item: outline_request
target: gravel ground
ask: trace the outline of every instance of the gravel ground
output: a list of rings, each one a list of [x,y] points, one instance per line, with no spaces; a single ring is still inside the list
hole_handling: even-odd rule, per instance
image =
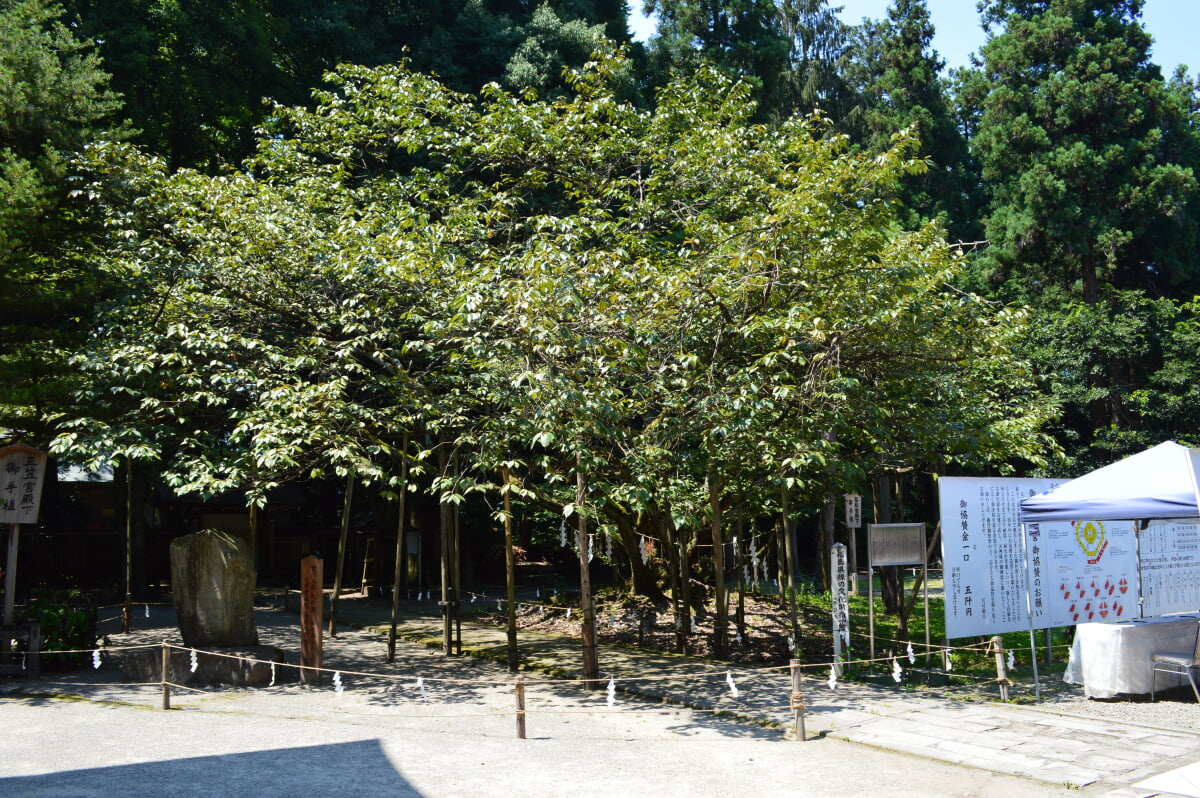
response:
[[[1184,687],[1156,692],[1156,700],[1151,702],[1149,696],[1122,696],[1112,699],[1090,699],[1083,696],[1081,687],[1046,697],[1043,708],[1051,711],[1087,717],[1102,718],[1157,728],[1168,728],[1200,733],[1200,708],[1189,685]]]
[[[179,691],[172,699],[173,712],[160,711],[157,685],[125,685],[113,666],[50,678],[33,694],[13,682],[0,686],[0,793],[7,798],[53,796],[259,795],[352,794],[411,796],[607,795],[708,796],[859,796],[884,791],[889,796],[1056,796],[1076,794],[1065,788],[830,739],[798,743],[776,730],[621,696],[617,712],[605,711],[604,692],[581,699],[578,689],[530,676],[528,740],[516,740],[511,676],[493,663],[444,657],[423,647],[400,643],[395,672],[426,674],[428,703],[409,676],[400,682],[370,681],[347,675],[344,695],[327,684],[315,689],[289,683],[266,690]],[[379,673],[380,638],[349,630],[326,642],[326,666],[346,668],[369,657]],[[272,612],[269,624],[259,624],[263,644],[298,638],[294,617]],[[175,636],[173,627],[141,628],[119,643],[152,645]]]

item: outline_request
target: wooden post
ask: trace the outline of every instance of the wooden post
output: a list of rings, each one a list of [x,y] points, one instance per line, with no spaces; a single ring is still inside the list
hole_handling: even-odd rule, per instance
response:
[[[451,600],[449,608],[452,621],[452,646],[454,655],[462,655],[462,627],[461,608],[462,588],[460,543],[461,539],[461,503],[455,503],[452,508],[452,520],[450,532],[450,570]],[[455,492],[462,474],[459,451],[455,451],[452,460],[452,465],[455,475]]]
[[[329,633],[331,637],[336,637],[337,611],[337,605],[339,601],[348,536],[354,483],[354,477],[352,473],[347,475],[344,504],[342,513],[340,534],[333,590],[331,601],[329,621]]]
[[[516,709],[516,719],[517,737],[520,739],[526,739],[526,721],[525,698],[525,685],[523,676],[517,675],[515,683]]]
[[[397,538],[395,552],[395,563],[390,628],[388,640],[387,662],[394,662],[395,653],[400,589],[405,561],[405,545],[406,498],[408,475],[408,462],[407,455],[409,436],[406,430],[402,437],[401,458],[401,481],[397,499],[398,507]]]
[[[440,559],[440,585],[441,589],[439,605],[442,613],[442,649],[445,656],[453,655],[453,617],[451,611],[453,588],[451,568],[452,546],[451,538],[452,512],[451,504],[443,493],[439,498],[439,537]],[[439,471],[444,481],[450,466],[449,459],[443,446],[439,446]]]
[[[1006,702],[1010,699],[1008,690],[1009,682],[1007,677],[1006,656],[1002,641],[999,636],[995,636],[990,640],[995,653],[996,667],[1001,700]]]
[[[795,732],[799,741],[806,741],[805,718],[805,712],[801,687],[802,673],[800,659],[792,658],[789,662],[791,677],[791,692],[789,704],[794,713]]]
[[[38,679],[40,675],[40,654],[42,643],[41,628],[38,622],[34,621],[30,623],[30,633],[28,645],[27,660],[27,672],[30,679]]]
[[[10,523],[9,528],[9,534],[5,578],[5,589],[2,620],[4,626],[12,626],[14,613],[14,601],[16,589],[17,561],[19,543],[20,523]],[[4,644],[6,651],[9,643],[5,639]]]
[[[170,690],[169,686],[170,674],[170,647],[167,641],[162,641],[162,653],[161,657],[162,665],[162,710],[170,710]]]
[[[133,486],[132,459],[127,461],[126,472],[126,526],[125,549],[125,595],[122,613],[122,634],[128,634],[130,630],[131,616],[131,605],[133,542]]]
[[[300,615],[300,651],[302,667],[300,673],[302,684],[319,684],[320,674],[318,669],[322,666],[323,644],[322,636],[323,586],[323,561],[313,554],[301,560]]]

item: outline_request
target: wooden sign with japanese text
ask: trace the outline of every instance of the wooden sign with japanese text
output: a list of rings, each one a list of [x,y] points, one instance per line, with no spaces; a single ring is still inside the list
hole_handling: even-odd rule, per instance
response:
[[[301,560],[300,618],[301,622],[300,654],[301,658],[301,681],[306,684],[315,684],[320,682],[320,672],[309,668],[321,668],[323,658],[323,561],[313,554]]]
[[[33,524],[37,522],[47,457],[44,453],[30,447],[18,444],[0,449],[0,523],[10,524],[14,523]]]

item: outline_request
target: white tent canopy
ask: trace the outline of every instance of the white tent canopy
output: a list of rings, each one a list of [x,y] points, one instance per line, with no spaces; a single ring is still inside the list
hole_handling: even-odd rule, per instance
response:
[[[1126,520],[1188,518],[1200,517],[1192,478],[1189,449],[1172,441],[1167,441],[1152,448],[1091,472],[1048,492],[1021,501],[1020,518],[1022,523],[1030,523],[1087,520]]]

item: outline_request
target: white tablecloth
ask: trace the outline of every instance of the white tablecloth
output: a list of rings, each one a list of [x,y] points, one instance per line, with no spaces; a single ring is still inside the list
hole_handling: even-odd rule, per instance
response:
[[[1191,653],[1196,643],[1200,612],[1111,623],[1086,623],[1077,625],[1069,663],[1063,677],[1065,682],[1083,685],[1087,697],[1108,698],[1120,694],[1148,694],[1151,690],[1152,655],[1159,653]],[[1181,677],[1159,672],[1154,685],[1156,691],[1188,683]]]

